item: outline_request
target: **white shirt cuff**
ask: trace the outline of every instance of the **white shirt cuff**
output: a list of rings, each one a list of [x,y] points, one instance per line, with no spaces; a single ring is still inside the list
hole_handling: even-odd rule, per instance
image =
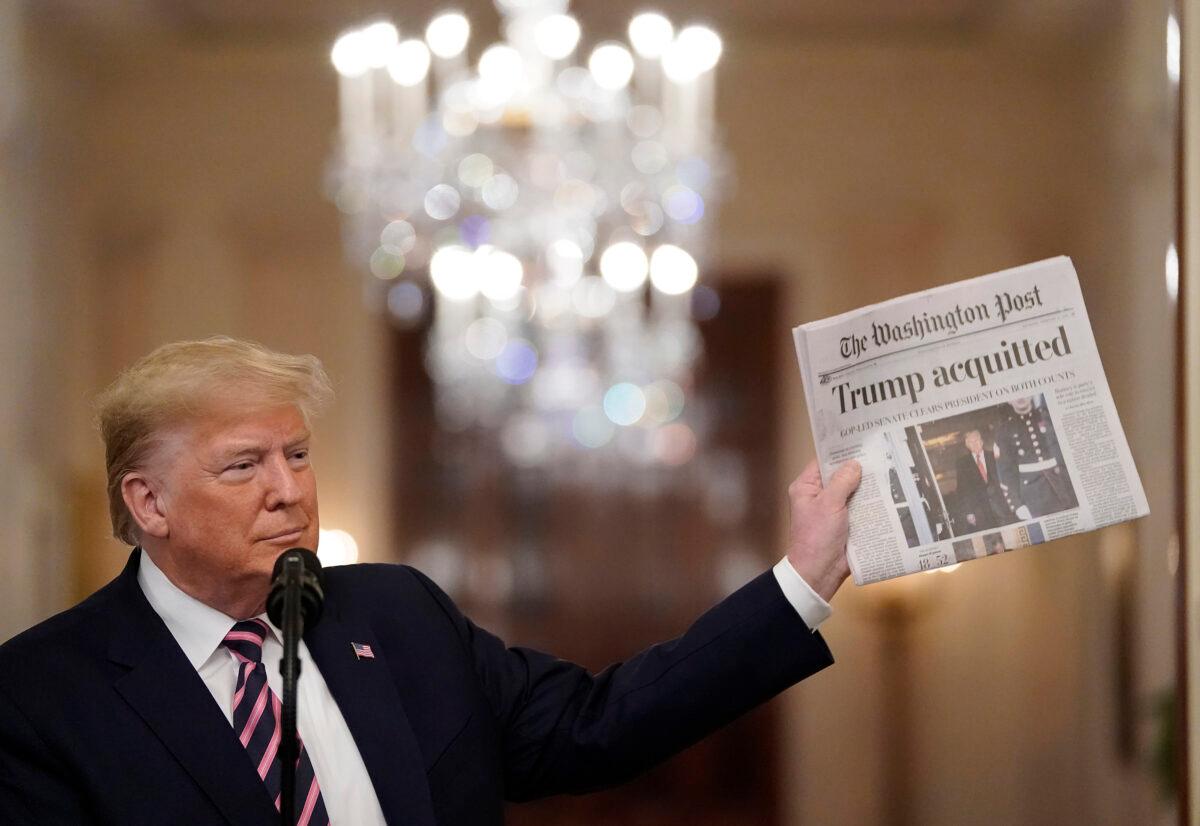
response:
[[[773,572],[787,600],[794,608],[811,631],[815,631],[832,613],[831,606],[813,590],[809,584],[801,577],[785,556],[773,567]]]

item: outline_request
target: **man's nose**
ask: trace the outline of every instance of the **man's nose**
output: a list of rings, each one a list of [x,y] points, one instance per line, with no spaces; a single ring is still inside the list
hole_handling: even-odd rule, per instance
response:
[[[294,470],[289,464],[285,456],[270,459],[267,463],[267,477],[266,506],[269,511],[282,507],[289,507],[298,503],[302,496],[302,488]]]

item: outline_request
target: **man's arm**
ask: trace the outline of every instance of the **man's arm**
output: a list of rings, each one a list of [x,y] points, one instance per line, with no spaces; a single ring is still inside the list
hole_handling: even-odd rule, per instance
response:
[[[594,675],[574,664],[528,648],[507,648],[501,640],[470,622],[432,582],[416,574],[453,622],[502,735],[505,798],[527,800],[559,793],[581,793],[616,785],[648,769],[833,661],[820,633],[811,633],[785,597],[772,572],[766,572],[700,617],[681,637],[649,648]]]
[[[821,636],[811,632],[773,574],[768,571],[703,615],[684,634],[593,675],[581,667],[529,649],[507,647],[499,639],[471,623],[433,583],[418,573],[417,578],[453,623],[503,734],[505,790],[508,799],[523,800],[563,792],[585,792],[619,783],[647,769],[833,661]],[[833,477],[828,491],[822,489],[815,463],[790,488],[792,523],[786,560],[823,600],[830,599],[850,571],[844,555],[847,532],[846,502],[861,472],[854,462]]]

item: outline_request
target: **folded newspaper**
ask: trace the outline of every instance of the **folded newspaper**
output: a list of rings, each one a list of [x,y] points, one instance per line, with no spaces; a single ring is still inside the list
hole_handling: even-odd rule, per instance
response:
[[[1074,267],[1068,257],[1058,257],[906,296],[796,327],[794,335],[818,459],[825,479],[843,462],[856,458],[863,466],[862,483],[850,503],[849,563],[855,582],[860,585],[996,554],[1147,515],[1147,501],[1107,385]]]

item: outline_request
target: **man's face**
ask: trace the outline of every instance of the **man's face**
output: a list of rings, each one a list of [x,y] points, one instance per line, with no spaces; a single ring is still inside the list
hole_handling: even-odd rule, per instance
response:
[[[979,432],[971,431],[966,434],[964,441],[966,448],[973,454],[981,453],[983,446],[982,438]]]
[[[1032,407],[1032,398],[1028,397],[1011,399],[1010,404],[1016,413],[1023,415],[1029,412]]]
[[[149,541],[171,570],[164,567],[176,584],[202,601],[218,607],[231,602],[243,611],[258,611],[261,606],[246,607],[247,595],[265,594],[276,557],[293,546],[316,550],[319,526],[315,477],[309,461],[309,432],[299,411],[292,404],[246,411],[230,406],[167,433],[157,458],[168,535]]]

